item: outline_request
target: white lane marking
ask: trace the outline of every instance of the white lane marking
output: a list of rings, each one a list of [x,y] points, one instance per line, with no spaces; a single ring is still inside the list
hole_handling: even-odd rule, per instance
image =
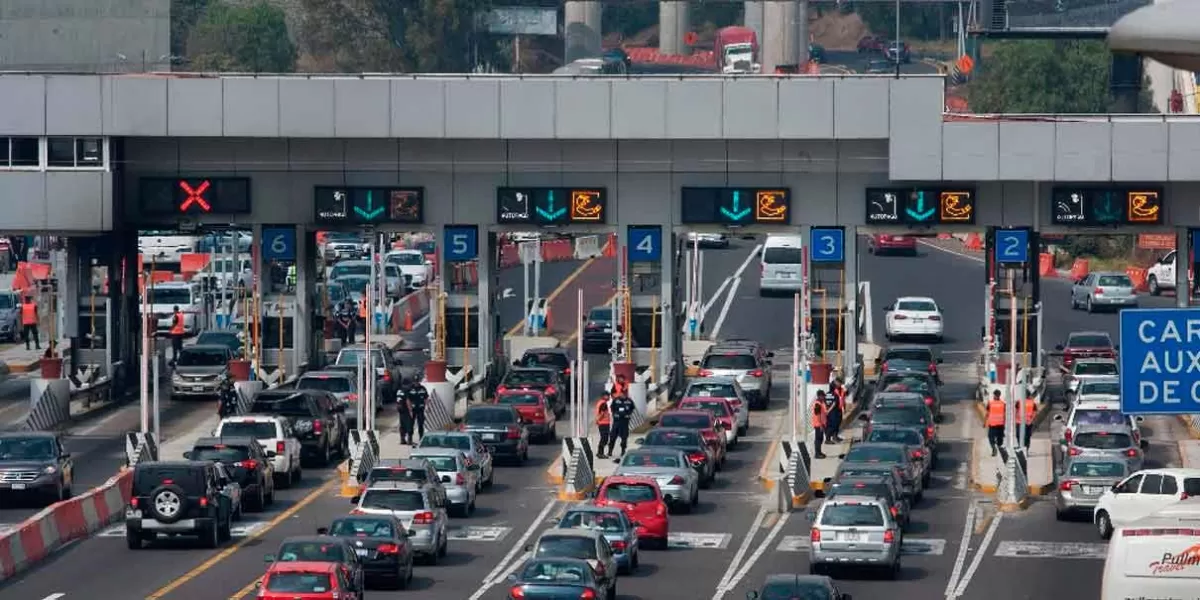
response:
[[[986,554],[989,546],[998,528],[1004,513],[997,512],[994,517],[970,565],[959,582],[952,597],[958,598],[963,596],[970,582]]]
[[[771,546],[775,539],[783,528],[792,513],[783,513],[779,518],[775,525],[756,549],[754,553],[748,558],[734,577],[728,581],[724,589],[718,588],[717,592],[714,596],[713,600],[719,600],[729,591],[737,586],[740,582],[750,571],[755,564]]]
[[[943,595],[946,598],[951,598],[961,576],[962,570],[966,561],[969,550],[969,544],[975,524],[975,520],[978,508],[977,502],[970,502],[968,506],[965,520],[959,546],[948,582]]]
[[[723,533],[707,533],[677,532],[671,531],[668,538],[668,547],[672,549],[693,549],[722,550],[726,548],[731,540],[732,535]]]
[[[558,500],[551,500],[542,509],[532,522],[531,526],[522,535],[497,565],[484,578],[480,587],[467,600],[478,600],[484,596],[489,589],[501,581],[509,564],[518,554],[523,552],[523,548],[528,541],[558,504]]]
[[[701,308],[699,318],[702,323],[708,312],[716,302],[722,295],[725,289],[734,278],[732,275],[726,277],[722,282],[722,283],[712,296]]]
[[[998,557],[1015,558],[1083,559],[1103,560],[1107,557],[1108,543],[1070,543],[1015,541],[1003,541],[998,543],[994,556]]]
[[[133,413],[134,406],[116,410],[111,414],[101,419],[97,422],[79,431],[75,432],[75,435],[91,435],[117,418],[123,416]]]
[[[984,258],[941,247],[932,243],[920,240],[917,241],[919,243],[929,248],[937,250],[948,254],[980,263],[984,263],[985,262]]]
[[[463,542],[497,542],[503,540],[512,529],[508,527],[478,526],[464,526],[450,528],[448,532],[448,539]]]
[[[66,593],[54,593],[49,595],[41,600],[57,600],[66,596]]]
[[[902,541],[901,554],[907,556],[940,556],[945,553],[946,539],[904,537]],[[811,548],[811,540],[809,536],[784,536],[775,551],[784,552],[809,552]]]
[[[723,594],[723,590],[738,568],[742,560],[748,551],[758,530],[761,528],[762,524],[766,517],[767,511],[766,507],[760,507],[746,535],[717,586],[718,598]]]
[[[733,283],[727,296],[717,320],[712,329],[710,336],[710,340],[716,341],[720,331],[726,318],[741,282],[741,277],[735,277]]]
[[[763,246],[759,244],[753,248],[745,259],[734,273],[726,277],[722,284],[710,300],[702,307],[700,314],[700,321],[704,322],[709,311],[720,297],[724,289],[732,282],[734,283],[730,290],[718,323],[714,330],[719,329],[720,323],[722,323],[731,301],[736,292],[741,277],[751,262],[757,255]],[[714,335],[711,339],[715,339]]]

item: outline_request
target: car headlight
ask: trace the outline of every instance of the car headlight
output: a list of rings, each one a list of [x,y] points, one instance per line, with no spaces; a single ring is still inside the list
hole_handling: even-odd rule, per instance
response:
[[[48,465],[50,466],[46,466],[43,470],[44,474],[53,474],[57,472],[57,467],[53,465]]]

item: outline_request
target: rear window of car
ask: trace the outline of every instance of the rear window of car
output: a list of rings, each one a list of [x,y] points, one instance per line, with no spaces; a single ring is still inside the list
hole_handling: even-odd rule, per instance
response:
[[[589,312],[588,319],[592,321],[600,322],[612,320],[612,309],[604,308],[606,309],[594,309]]]
[[[1081,335],[1075,335],[1069,336],[1067,343],[1067,347],[1076,348],[1112,348],[1112,341],[1108,336],[1098,335],[1085,334]]]
[[[669,431],[663,430],[651,430],[644,438],[644,444],[657,445],[678,446],[691,445],[699,443],[698,434],[693,432],[673,430]]]
[[[575,529],[591,529],[609,532],[624,532],[624,525],[619,515],[611,512],[583,511],[572,511],[565,514],[559,522],[560,528]]]
[[[394,467],[380,467],[372,469],[368,476],[368,483],[372,483],[382,481],[404,481],[423,482],[427,481],[429,477],[425,469],[418,468]]]
[[[521,362],[522,366],[531,367],[543,367],[564,368],[569,367],[570,361],[566,355],[558,353],[528,353],[523,356]]]
[[[681,466],[681,462],[678,456],[673,455],[649,452],[633,452],[625,456],[622,460],[621,466],[647,467],[677,468]]]
[[[544,536],[538,543],[535,553],[536,557],[543,557],[592,559],[597,558],[597,552],[595,540],[587,537],[567,536]]]
[[[926,411],[918,407],[896,406],[898,407],[884,407],[875,409],[871,414],[871,422],[889,424],[926,424]]]
[[[1127,434],[1121,433],[1099,432],[1083,432],[1074,436],[1073,445],[1083,448],[1103,450],[1112,450],[1128,448],[1132,446],[1132,438]]]
[[[687,397],[711,397],[732,398],[736,398],[736,391],[733,385],[723,383],[719,384],[711,383],[696,383],[689,386],[684,396]]]
[[[134,489],[141,494],[149,493],[153,489],[161,485],[177,485],[187,490],[196,488],[202,483],[203,473],[202,469],[183,466],[150,465],[146,466],[139,465],[135,470]]]
[[[185,367],[189,366],[210,367],[224,366],[228,361],[228,354],[226,350],[203,349],[184,349],[177,360],[177,366]]]
[[[281,562],[341,562],[346,558],[343,544],[337,543],[310,541],[285,542],[281,545],[277,554],[277,560]]]
[[[317,376],[308,376],[298,379],[297,388],[304,389],[312,389],[334,393],[346,393],[354,391],[354,386],[351,379],[347,377]]]
[[[318,594],[328,592],[332,589],[330,575],[326,574],[293,572],[273,573],[269,575],[266,587],[267,591],[283,593],[307,593]]]
[[[1118,275],[1114,275],[1110,276],[1102,276],[1098,278],[1098,285],[1101,286],[1126,287],[1132,287],[1132,282],[1128,276]]]
[[[757,364],[755,359],[752,355],[746,354],[713,354],[705,357],[701,367],[707,369],[730,370],[752,370],[756,368]]]
[[[638,483],[613,483],[605,485],[601,493],[601,498],[609,500],[627,503],[634,503],[652,501],[657,499],[656,491],[654,486],[648,484]]]
[[[920,377],[915,377],[911,376],[898,376],[885,378],[882,387],[884,391],[901,392],[925,392],[932,389],[930,378]]]
[[[1125,476],[1125,466],[1121,463],[1101,461],[1085,461],[1083,462],[1073,462],[1070,467],[1068,475],[1078,477],[1095,477],[1118,478]]]
[[[277,425],[273,422],[226,422],[221,425],[219,432],[220,436],[229,437],[251,437],[256,439],[277,438]]]
[[[898,443],[912,445],[920,445],[924,443],[923,435],[918,431],[907,429],[874,429],[870,434],[866,441],[873,442]]]
[[[700,428],[708,428],[711,424],[711,418],[706,415],[671,413],[663,415],[660,419],[659,425],[663,427],[677,427],[693,429]]]
[[[803,261],[803,251],[801,248],[783,247],[770,247],[763,250],[762,262],[766,264],[777,264],[800,265]]]
[[[355,366],[364,360],[364,355],[366,351],[362,349],[342,349],[338,355],[336,361],[336,365],[344,365]],[[372,367],[381,369],[384,365],[384,360],[382,352],[375,350],[370,351]]]
[[[397,490],[393,489],[381,490],[367,489],[360,502],[360,507],[364,509],[375,509],[395,511],[417,511],[424,510],[425,506],[424,496],[420,491],[412,490]]]
[[[875,483],[856,482],[845,484],[839,483],[834,485],[826,497],[831,498],[840,495],[854,495],[889,498],[891,490],[887,483],[881,482]]]
[[[903,311],[914,311],[935,312],[937,311],[937,307],[935,303],[929,301],[907,300],[898,302],[896,308]]]
[[[1127,423],[1128,419],[1117,410],[1081,409],[1075,411],[1073,422],[1075,426],[1084,425],[1121,425]]]
[[[464,435],[441,435],[434,434],[423,436],[421,439],[418,447],[451,448],[465,451],[470,450],[471,446],[470,439]]]
[[[933,357],[931,350],[920,348],[905,348],[901,349],[890,349],[885,353],[884,361],[895,360],[907,360],[927,362],[931,362]]]
[[[199,461],[218,461],[224,463],[233,463],[245,460],[250,458],[250,450],[243,446],[214,445],[212,446],[198,446],[192,449],[191,459]]]
[[[509,424],[517,422],[517,418],[511,409],[470,408],[464,417],[464,422],[469,425]]]
[[[503,383],[507,385],[523,385],[527,384],[536,385],[543,385],[551,382],[553,376],[551,372],[542,370],[519,370],[517,371],[510,371],[505,378]]]
[[[497,402],[500,404],[512,405],[519,404],[541,404],[541,396],[533,394],[504,393],[497,396]]]
[[[453,472],[458,470],[458,464],[456,458],[452,456],[424,456],[425,459],[430,462],[437,471]]]
[[[1072,372],[1076,375],[1117,375],[1118,371],[1115,363],[1079,362],[1075,362]]]
[[[285,397],[273,396],[256,398],[250,412],[255,412],[287,416],[312,416],[305,396],[298,394]]]
[[[874,504],[835,503],[826,506],[822,512],[820,524],[828,526],[860,527],[865,526],[883,526],[885,521],[881,507]]]
[[[1189,495],[1189,497],[1200,496],[1200,478],[1186,478],[1184,481],[1183,492]]]
[[[904,461],[904,452],[903,448],[897,448],[881,446],[874,446],[854,445],[846,455],[844,460],[847,462],[868,462],[891,463],[898,463]]]
[[[729,407],[722,401],[702,401],[691,400],[681,403],[680,408],[699,409],[706,410],[711,412],[718,417],[724,417],[729,416]]]
[[[1082,382],[1078,393],[1081,395],[1099,394],[1106,395],[1120,395],[1120,384],[1116,382]]]

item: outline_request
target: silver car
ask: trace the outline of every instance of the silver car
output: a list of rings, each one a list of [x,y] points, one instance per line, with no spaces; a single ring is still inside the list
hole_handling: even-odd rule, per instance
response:
[[[557,529],[579,529],[600,531],[608,541],[621,574],[629,574],[638,569],[640,549],[636,527],[630,518],[620,508],[579,503],[570,507],[557,522]]]
[[[1074,513],[1083,513],[1091,515],[1101,495],[1132,472],[1124,461],[1102,456],[1085,455],[1065,458],[1058,474],[1059,484],[1059,493],[1055,500],[1056,515],[1059,520],[1064,520]]]
[[[1073,402],[1085,403],[1090,402],[1107,402],[1120,405],[1121,386],[1119,377],[1111,376],[1109,377],[1094,377],[1080,382],[1075,391]]]
[[[745,394],[735,377],[706,377],[690,381],[682,397],[689,398],[699,398],[708,397],[725,398],[731,401],[737,410],[737,435],[746,435],[749,427],[750,419],[749,404]]]
[[[681,512],[690,512],[698,504],[700,475],[690,465],[685,454],[680,450],[667,447],[644,447],[626,452],[614,475],[645,476],[655,479],[665,499],[670,507]]]
[[[388,515],[396,517],[409,532],[409,539],[415,553],[424,557],[429,564],[435,564],[448,553],[448,515],[443,500],[431,487],[410,482],[387,481],[376,484],[369,488],[358,498],[352,514]]]
[[[536,542],[523,548],[534,558],[564,557],[585,560],[592,566],[602,587],[612,590],[607,597],[614,600],[617,596],[615,590],[619,567],[615,555],[607,538],[602,532],[588,529],[564,529],[554,528],[543,532]]]
[[[901,482],[906,493],[910,494],[914,504],[922,499],[924,488],[924,474],[913,453],[905,444],[880,442],[861,442],[852,445],[846,453],[840,456],[843,466],[866,464],[873,465],[896,465],[900,467],[902,477]]]
[[[1076,393],[1082,382],[1097,379],[1118,378],[1118,366],[1115,359],[1107,358],[1082,358],[1074,361],[1071,368],[1064,376],[1064,383],[1068,400]]]
[[[701,360],[694,363],[700,367],[700,377],[732,377],[738,382],[753,407],[764,409],[768,406],[771,387],[771,365],[769,359],[774,356],[773,352],[762,352],[760,348],[746,344],[719,344],[710,348]]]
[[[20,311],[21,299],[16,291],[0,291],[0,339],[15,342],[19,341],[22,331],[20,324]]]
[[[361,409],[361,393],[357,374],[349,371],[316,371],[306,373],[299,378],[294,386],[298,389],[313,389],[329,392],[339,399],[346,407],[346,422],[352,426],[357,424]],[[381,408],[380,395],[380,386],[376,386],[376,395],[375,410],[377,414]]]
[[[479,473],[478,480],[480,489],[491,486],[494,480],[493,456],[487,449],[481,438],[478,434],[466,432],[428,432],[420,440],[418,449],[435,448],[450,448],[462,451],[470,461],[469,468]]]
[[[233,357],[231,350],[225,345],[194,345],[183,349],[175,362],[172,375],[172,397],[207,397],[216,396],[229,379],[228,363]]]
[[[811,574],[823,574],[828,567],[845,566],[883,567],[890,579],[899,576],[901,566],[900,555],[903,534],[900,526],[892,516],[884,500],[875,497],[846,495],[827,500],[822,503],[815,516],[810,534],[811,545],[810,570]]]
[[[469,469],[470,461],[462,451],[448,448],[426,448],[413,450],[410,458],[425,458],[436,470],[450,504],[449,509],[459,517],[468,517],[474,512],[479,485],[479,471]]]
[[[1074,283],[1071,289],[1071,309],[1083,308],[1090,313],[1102,308],[1136,308],[1138,304],[1137,295],[1132,281],[1128,275],[1122,272],[1097,272],[1088,275]]]
[[[1131,473],[1143,469],[1144,454],[1134,433],[1126,425],[1091,425],[1077,427],[1066,447],[1066,459],[1082,457],[1103,457],[1123,461]]]

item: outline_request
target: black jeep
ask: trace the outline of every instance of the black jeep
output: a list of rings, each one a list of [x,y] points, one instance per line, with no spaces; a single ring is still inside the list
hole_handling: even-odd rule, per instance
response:
[[[229,483],[212,463],[196,461],[173,461],[169,462],[145,462],[137,464],[134,472],[132,497],[125,516],[127,546],[133,550],[141,549],[144,542],[151,542],[160,534],[197,536],[205,547],[214,548],[231,537],[231,522],[234,511],[231,497],[224,491]]]

